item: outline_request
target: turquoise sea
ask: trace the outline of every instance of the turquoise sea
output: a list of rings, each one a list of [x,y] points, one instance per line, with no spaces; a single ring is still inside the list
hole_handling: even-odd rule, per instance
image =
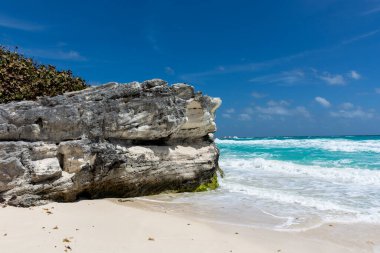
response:
[[[357,222],[380,223],[380,136],[341,136],[337,137],[291,137],[269,138],[231,138],[215,139],[221,153],[220,160],[220,167],[225,171],[225,177],[220,180],[220,188],[216,191],[198,194],[184,194],[162,200],[185,204],[181,208],[188,206],[190,210],[201,217],[216,219],[220,221],[237,223],[247,226],[269,226],[276,229],[307,229],[329,222]]]

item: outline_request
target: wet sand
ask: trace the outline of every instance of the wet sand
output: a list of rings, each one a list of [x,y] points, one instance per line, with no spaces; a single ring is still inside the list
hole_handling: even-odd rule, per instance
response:
[[[276,252],[310,253],[334,252],[380,252],[380,227],[366,224],[326,224],[320,227],[301,232],[289,232],[250,227],[197,219],[194,215],[178,214],[172,212],[164,207],[153,210],[147,207],[147,203],[139,200],[124,200],[120,202],[116,199],[105,199],[101,200],[85,200],[74,203],[54,203],[44,206],[29,208],[20,208],[10,207],[0,208],[0,251],[6,253],[21,252],[35,253],[48,252],[153,252],[182,252]]]

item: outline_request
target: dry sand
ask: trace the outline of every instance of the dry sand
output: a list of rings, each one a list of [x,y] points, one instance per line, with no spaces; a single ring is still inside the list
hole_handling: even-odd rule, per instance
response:
[[[44,206],[29,208],[20,208],[10,207],[0,208],[0,253],[7,253],[21,252],[26,253],[78,252],[83,253],[110,252],[147,252],[181,253],[190,252],[250,252],[301,253],[314,252],[318,253],[329,252],[333,253],[366,252],[380,252],[380,227],[361,224],[327,224],[319,228],[302,232],[281,232],[263,229],[244,227],[233,225],[225,225],[209,222],[201,222],[191,217],[175,215],[164,210],[159,212],[142,208],[137,201],[119,203],[115,200],[87,200],[74,203],[54,203]]]

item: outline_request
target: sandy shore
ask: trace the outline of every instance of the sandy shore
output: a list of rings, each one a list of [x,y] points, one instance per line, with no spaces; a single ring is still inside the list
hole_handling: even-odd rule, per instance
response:
[[[65,252],[114,252],[163,252],[167,253],[204,252],[282,252],[303,253],[308,252],[315,253],[330,252],[334,253],[345,252],[380,252],[380,230],[378,226],[371,226],[363,224],[327,224],[319,228],[302,232],[280,232],[270,230],[198,221],[192,217],[180,216],[164,211],[153,211],[142,208],[138,201],[119,203],[115,200],[87,200],[74,203],[55,203],[44,206],[23,209],[11,207],[0,208],[0,251],[6,253],[20,252],[24,253]]]

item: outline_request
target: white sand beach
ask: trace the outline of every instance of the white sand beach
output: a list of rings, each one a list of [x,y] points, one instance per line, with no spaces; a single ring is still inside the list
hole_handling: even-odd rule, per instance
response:
[[[115,199],[103,199],[101,200],[85,200],[73,203],[53,203],[43,206],[28,208],[5,207],[0,209],[0,251],[6,253],[26,252],[30,253],[57,252],[149,252],[245,252],[249,253],[284,252],[300,253],[311,252],[321,253],[326,252],[341,253],[354,252],[380,252],[380,228],[368,225],[352,224],[327,224],[319,228],[301,232],[280,232],[263,229],[221,224],[210,222],[201,222],[192,217],[184,215],[178,216],[164,209],[160,211],[153,211],[143,207],[138,199],[120,203]]]

